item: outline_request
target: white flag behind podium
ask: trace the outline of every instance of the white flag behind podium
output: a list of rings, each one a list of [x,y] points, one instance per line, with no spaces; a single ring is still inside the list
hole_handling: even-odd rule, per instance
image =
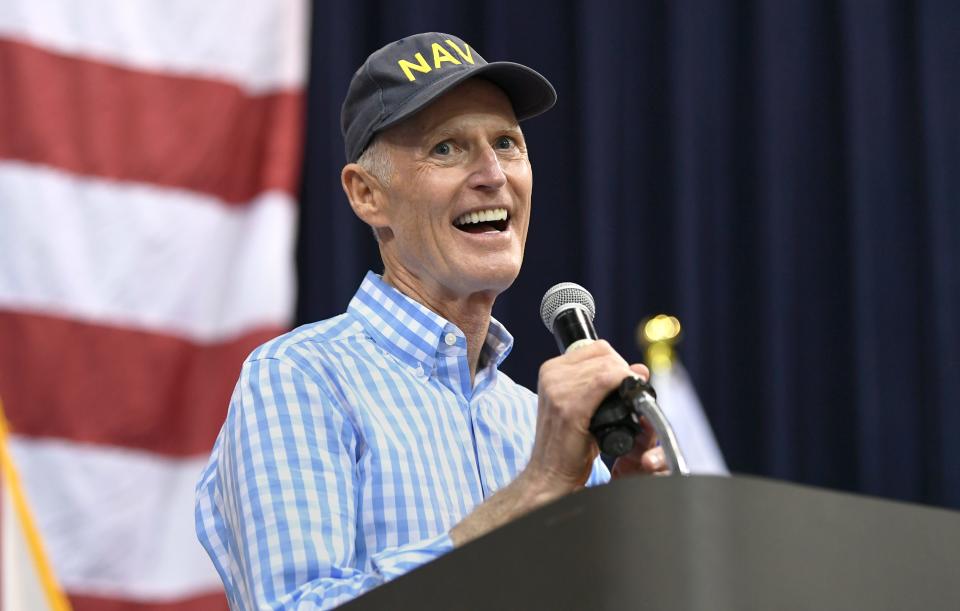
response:
[[[691,473],[729,475],[727,467],[701,403],[686,371],[678,360],[674,359],[669,365],[652,368],[651,381],[657,393],[658,403],[675,431],[678,441]]]
[[[637,328],[636,337],[638,345],[645,352],[645,359],[651,371],[651,383],[656,390],[658,403],[669,421],[675,433],[680,447],[691,473],[704,474],[730,475],[708,420],[688,375],[677,357],[675,346],[681,339],[681,323],[675,316],[659,314],[642,320]]]

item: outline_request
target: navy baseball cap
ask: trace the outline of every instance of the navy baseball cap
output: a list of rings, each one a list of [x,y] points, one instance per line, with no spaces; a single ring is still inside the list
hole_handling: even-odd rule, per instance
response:
[[[410,36],[389,44],[371,54],[354,75],[341,109],[341,129],[345,144],[345,155],[348,162],[356,162],[375,134],[413,115],[443,94],[467,79],[480,76],[500,87],[510,99],[517,119],[522,120],[535,116],[551,108],[556,103],[556,92],[548,80],[533,69],[517,63],[501,61],[489,63],[460,38],[447,34],[432,32]]]

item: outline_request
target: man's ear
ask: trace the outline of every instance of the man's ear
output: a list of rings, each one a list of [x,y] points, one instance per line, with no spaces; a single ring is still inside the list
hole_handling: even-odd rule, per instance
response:
[[[389,225],[387,210],[387,195],[384,187],[378,179],[357,163],[348,163],[341,171],[341,182],[345,193],[356,216],[375,229]]]

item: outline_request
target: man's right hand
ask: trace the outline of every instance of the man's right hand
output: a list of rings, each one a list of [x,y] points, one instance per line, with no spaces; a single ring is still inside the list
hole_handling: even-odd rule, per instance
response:
[[[628,376],[636,376],[637,372],[604,340],[598,340],[588,345],[545,362],[539,372],[538,388],[539,406],[536,435],[530,461],[520,477],[538,489],[543,501],[549,501],[584,486],[599,452],[596,442],[589,429],[590,420],[600,402]]]
[[[630,366],[606,341],[601,340],[545,362],[540,370],[538,385],[539,406],[535,440],[529,463],[511,484],[500,490],[452,529],[450,534],[455,546],[459,546],[540,506],[584,486],[589,477],[599,449],[588,427],[591,417],[604,397],[619,385],[625,377],[639,375],[646,378],[650,372],[642,365]]]

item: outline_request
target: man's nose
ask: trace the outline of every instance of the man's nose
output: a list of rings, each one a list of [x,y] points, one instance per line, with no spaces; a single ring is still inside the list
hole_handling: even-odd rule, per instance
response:
[[[469,186],[481,189],[497,189],[506,184],[506,176],[502,167],[500,158],[492,146],[486,145],[480,151],[474,163],[475,166],[469,180]]]

